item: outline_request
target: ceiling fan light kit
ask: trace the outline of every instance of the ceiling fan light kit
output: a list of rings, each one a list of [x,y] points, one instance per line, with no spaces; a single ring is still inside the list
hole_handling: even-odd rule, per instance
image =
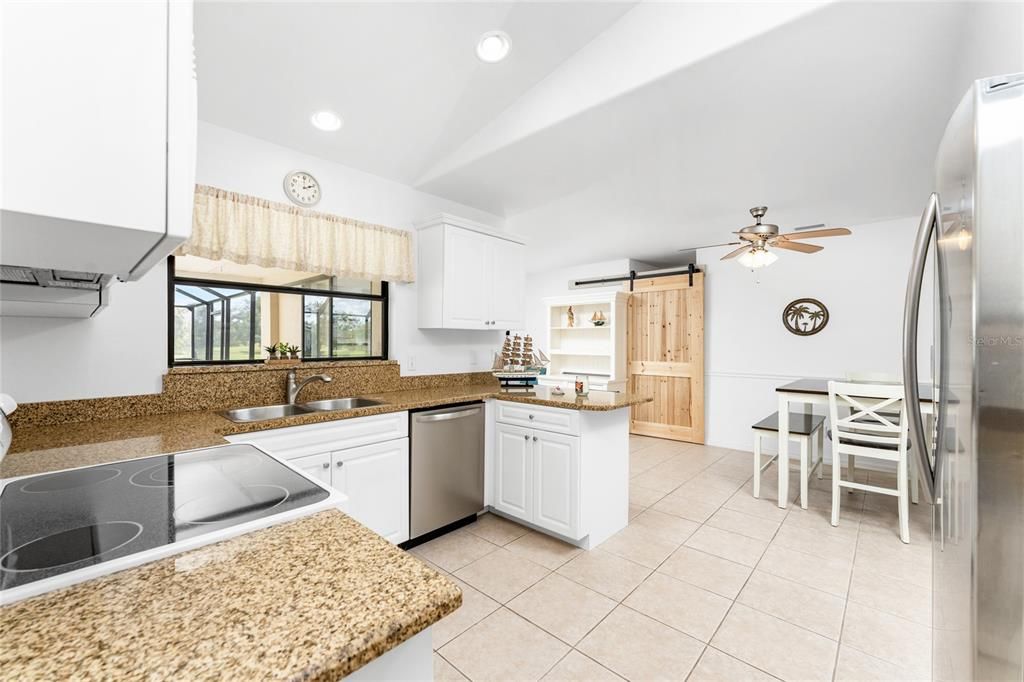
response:
[[[751,269],[756,269],[770,265],[778,259],[777,255],[765,249],[751,248],[738,257],[738,262],[745,267]]]
[[[771,265],[779,256],[768,249],[779,249],[809,254],[821,251],[824,247],[817,245],[804,243],[798,240],[850,235],[851,231],[846,228],[824,228],[824,223],[799,227],[788,233],[780,234],[778,225],[761,222],[768,209],[765,205],[748,209],[755,220],[755,224],[744,227],[733,233],[739,236],[739,241],[680,250],[686,251],[724,246],[740,246],[727,254],[719,260],[727,260],[738,257],[738,262],[745,267],[755,269]]]

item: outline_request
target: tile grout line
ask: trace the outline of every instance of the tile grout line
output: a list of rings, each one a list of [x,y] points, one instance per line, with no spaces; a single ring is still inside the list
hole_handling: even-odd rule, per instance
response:
[[[599,627],[617,608],[621,607],[626,608],[632,611],[635,611],[646,617],[667,627],[677,632],[682,632],[675,628],[654,618],[645,614],[640,613],[640,612],[633,609],[623,602],[641,585],[652,575],[664,564],[664,562],[668,560],[671,556],[671,553],[668,557],[660,562],[656,568],[652,569],[646,566],[642,567],[649,571],[648,575],[634,588],[627,593],[622,599],[618,600],[612,600],[616,602],[616,606],[612,608],[609,612],[590,628],[580,639],[577,644],[572,646],[572,649],[579,651],[582,655],[586,656],[586,653],[577,649],[578,645],[587,639],[593,631]],[[694,477],[702,473],[715,463],[721,460],[724,455],[723,455],[708,463],[705,467],[701,469],[697,472],[691,477],[682,482],[666,495],[676,491],[679,488]],[[687,634],[688,633],[680,633],[685,636],[695,640],[695,641],[700,642],[702,646],[701,653],[697,657],[695,661],[693,666],[688,673],[688,676],[696,666],[703,654],[705,650],[708,645],[697,638]],[[637,563],[623,557],[617,557],[624,560],[637,565],[642,566],[642,564]],[[684,542],[679,545],[674,551],[673,549],[673,554],[681,547],[685,544],[685,539]],[[585,587],[588,589],[592,589],[574,580],[572,581]],[[572,580],[572,578],[568,576],[562,576],[568,579]],[[694,533],[701,527],[699,525],[698,528],[694,530]],[[745,485],[745,481],[740,487],[742,488],[743,485]],[[693,533],[692,533],[686,538],[688,539]],[[627,520],[627,529],[629,524]],[[608,597],[608,595],[604,595],[602,596]],[[594,549],[599,549],[599,545],[598,547]],[[618,673],[614,671],[611,671],[616,673],[617,675]],[[612,556],[618,556],[617,554]],[[681,516],[677,518],[682,518]],[[598,594],[603,594],[602,592]],[[716,510],[717,512],[717,507]],[[590,550],[593,551],[595,550]],[[597,590],[592,590],[595,591]]]
[[[833,661],[833,669],[832,680],[835,682],[836,676],[838,672],[838,664],[841,648],[843,644],[843,634],[845,630],[847,612],[850,601],[850,597],[855,569],[856,557],[860,542],[860,523],[858,520],[856,543],[854,548],[853,561],[851,562],[850,575],[848,582],[846,598],[843,605],[843,615],[841,623],[838,642],[835,657]],[[862,511],[864,502],[862,498],[861,506]]]
[[[752,665],[742,659],[734,657],[711,644],[711,640],[716,636],[738,601],[740,595],[747,586],[754,571],[758,569],[768,549],[777,538],[779,533],[792,516],[795,507],[786,510],[770,538],[766,540],[761,538],[748,536],[726,528],[719,528],[711,523],[712,518],[724,509],[737,513],[743,516],[766,521],[773,520],[742,510],[731,509],[725,505],[753,479],[749,475],[737,485],[723,501],[714,506],[714,510],[702,521],[697,523],[692,533],[687,534],[683,540],[677,544],[673,538],[671,542],[676,547],[654,567],[642,564],[627,557],[608,552],[607,554],[624,560],[634,565],[641,566],[647,572],[644,578],[624,596],[620,599],[611,598],[614,604],[610,611],[573,644],[567,642],[508,606],[515,599],[554,573],[582,587],[609,599],[607,595],[558,572],[564,566],[579,557],[579,554],[562,562],[554,568],[542,565],[524,556],[522,558],[545,569],[546,574],[504,602],[498,602],[498,608],[464,631],[447,642],[444,646],[450,644],[481,622],[503,608],[512,614],[524,620],[569,648],[567,652],[556,660],[544,673],[546,675],[574,651],[603,669],[610,670],[606,666],[578,648],[579,644],[585,640],[620,606],[651,619],[659,624],[694,640],[701,644],[701,649],[687,675],[689,677],[703,659],[709,649],[714,649],[726,656],[732,657],[746,665]],[[744,581],[735,597],[729,599],[729,606],[719,623],[706,642],[654,617],[637,610],[624,602],[649,580],[652,575],[660,570],[667,561],[683,547],[693,551],[749,569],[750,573]],[[756,541],[765,543],[765,548],[761,551],[757,560],[752,567],[685,544],[688,540],[704,526],[723,532],[733,533],[741,537]],[[654,505],[666,496],[674,493],[684,486],[702,475],[709,473],[720,475],[715,472],[710,472],[711,468],[727,459],[727,454],[722,454],[709,461],[705,465],[688,476],[668,492],[661,494],[660,498],[651,504],[647,505],[629,505],[639,508],[641,513],[652,510],[695,524],[695,520],[666,511],[654,510]],[[854,552],[851,562],[850,577],[847,582],[847,593],[843,606],[843,620],[841,624],[839,639],[835,640],[837,644],[837,650],[836,657],[833,661],[833,680],[837,671],[839,647],[842,639],[842,634],[845,624],[846,610],[850,601],[849,596],[852,587],[853,571],[852,563],[855,558],[862,532],[861,527],[861,521],[859,517],[852,525],[856,527]],[[815,631],[751,606],[743,605],[746,607],[790,625],[820,636],[824,636]],[[498,549],[505,548],[528,533],[525,533],[510,540],[504,546],[469,531],[474,536],[496,547],[483,556],[487,556]],[[769,571],[764,572],[791,583],[831,596],[838,596],[830,592],[781,576],[776,576]],[[661,572],[660,575],[670,578],[717,596],[725,598],[724,596],[683,579]],[[862,513],[865,506],[865,498],[863,497],[850,507],[850,511],[858,511]],[[682,456],[684,452],[678,452],[649,468],[649,469]],[[668,541],[670,538],[641,528],[642,534],[646,533],[654,537]],[[798,554],[828,560],[827,558],[809,554],[800,550],[789,550]],[[461,674],[465,674],[444,657],[440,656]],[[735,483],[736,479],[731,479],[726,475],[720,476]],[[482,592],[484,596],[493,599],[487,592]],[[450,573],[453,577],[463,580],[460,576]],[[634,516],[627,524],[627,528],[632,523]],[[471,582],[467,584],[477,589]],[[801,527],[792,525],[788,527],[799,528]],[[754,666],[750,666],[755,669],[762,670]],[[612,670],[612,674],[619,674]],[[461,570],[463,566],[455,570]],[[877,659],[884,662],[884,659]],[[466,566],[474,563],[470,562]]]
[[[461,676],[467,680],[471,680],[471,678],[467,675],[452,662],[440,653],[439,650],[433,650],[433,653],[441,658],[455,669]]]
[[[764,541],[757,538],[747,538],[750,539],[765,542],[765,547],[762,551],[757,561],[753,567],[747,566],[723,557],[684,544],[702,528],[708,525],[708,521],[722,509],[726,509],[725,504],[738,492],[740,492],[753,477],[750,476],[739,484],[739,485],[723,502],[716,506],[714,511],[704,521],[700,522],[696,529],[667,557],[659,563],[645,579],[625,596],[618,605],[636,612],[699,642],[702,646],[701,651],[687,675],[687,681],[705,654],[708,648],[714,648],[711,642],[726,619],[734,606],[739,595],[745,587],[757,566],[770,545],[775,536],[782,527],[783,522],[789,515],[790,511],[788,510],[768,541]],[[654,617],[636,610],[625,604],[625,600],[627,599],[655,573],[659,572],[659,570],[669,558],[682,547],[686,547],[691,550],[695,551],[750,569],[750,573],[747,577],[734,598],[731,598],[729,607],[716,627],[714,631],[709,637],[707,643],[698,638],[686,633],[671,625],[663,622]],[[667,494],[671,494],[701,474],[706,472],[710,467],[724,459],[725,455],[723,455],[718,458],[696,473]],[[678,580],[683,583],[710,593],[724,598],[724,596],[715,592],[670,575],[665,573],[660,574],[672,579]],[[747,662],[737,658],[741,662],[766,674],[774,678],[775,676]],[[726,532],[732,532],[725,529],[719,529],[714,526],[707,527]],[[604,619],[587,632],[588,636]],[[685,519],[685,517],[678,517],[692,522],[692,519]],[[738,533],[742,537],[748,537]],[[728,656],[727,652],[721,652]]]
[[[761,553],[757,561],[751,570],[740,589],[736,592],[736,596],[732,599],[728,609],[711,635],[705,648],[712,646],[712,642],[729,616],[750,579],[764,555],[781,528],[785,520],[790,515],[791,511],[787,509],[785,515],[780,522],[778,527],[770,540],[766,542],[765,548]],[[766,671],[761,669],[744,660],[737,657],[733,657],[747,665],[773,677],[777,677]],[[748,480],[752,481],[753,477],[752,476]],[[746,481],[740,489],[746,485]],[[727,655],[731,655],[726,652],[722,651]],[[701,657],[703,657],[703,653],[702,651]],[[692,676],[692,669],[690,673]],[[687,678],[689,680],[689,674]]]

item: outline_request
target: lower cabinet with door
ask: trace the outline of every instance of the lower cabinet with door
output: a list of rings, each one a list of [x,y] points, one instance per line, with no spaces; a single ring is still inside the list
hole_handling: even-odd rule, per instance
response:
[[[589,412],[509,402],[498,400],[492,412],[494,439],[488,478],[490,489],[489,505],[493,510],[589,549],[595,546],[626,526],[628,522],[628,410]]]
[[[228,441],[250,443],[298,468],[312,477],[347,496],[346,513],[393,543],[405,542],[409,535],[409,459],[408,412],[399,412],[229,436]]]

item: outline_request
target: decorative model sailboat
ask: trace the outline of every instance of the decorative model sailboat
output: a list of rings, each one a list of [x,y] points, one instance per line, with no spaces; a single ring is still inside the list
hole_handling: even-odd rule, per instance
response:
[[[546,366],[550,361],[542,351],[534,351],[532,338],[528,333],[522,337],[518,335],[512,336],[511,331],[507,331],[501,350],[495,354],[494,363],[492,367],[493,375],[497,378],[503,390],[511,390],[530,391],[537,383],[537,376],[544,372]]]
[[[593,325],[598,327],[603,326],[607,323],[607,318],[601,310],[597,310],[591,318],[591,322]]]

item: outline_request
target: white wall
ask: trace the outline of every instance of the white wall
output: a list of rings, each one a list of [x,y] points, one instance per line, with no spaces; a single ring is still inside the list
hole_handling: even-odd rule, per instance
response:
[[[138,282],[112,285],[110,306],[94,318],[83,321],[0,317],[0,389],[22,402],[58,400],[159,392],[162,373],[166,372],[166,270],[161,264]],[[311,172],[321,183],[323,194],[318,210],[408,230],[414,222],[443,210],[501,228],[504,222],[498,217],[415,190],[407,186],[212,125],[200,121],[196,182],[283,202],[282,182],[285,173],[299,168]],[[401,361],[404,374],[470,371],[489,368],[492,351],[501,343],[501,332],[420,331],[416,327],[416,292],[414,284],[391,286],[390,339],[391,358]]]
[[[901,376],[901,336],[905,286],[918,220],[917,216],[851,227],[853,235],[816,241],[827,248],[814,255],[782,253],[774,265],[752,273],[734,261],[719,261],[728,248],[698,250],[696,259],[705,273],[705,326],[706,444],[751,451],[752,447],[750,425],[777,410],[776,386],[804,377],[841,378],[852,372],[875,372]],[[527,285],[527,326],[543,349],[547,347],[543,297],[569,293],[569,279],[622,273],[648,267],[627,258],[530,274]],[[816,297],[830,309],[829,325],[815,336],[799,337],[785,330],[781,317],[783,308],[795,298]],[[926,381],[930,374],[930,330],[932,325],[931,274],[926,272],[920,321],[919,370]]]
[[[852,372],[878,372],[901,376],[901,331],[906,280],[918,218],[906,218],[852,227],[852,236],[819,240],[826,249],[813,255],[783,253],[774,265],[753,273],[732,261],[719,261],[726,249],[699,250],[698,261],[706,271],[705,300],[706,439],[709,445],[752,450],[751,424],[777,410],[775,387],[801,377],[841,378]],[[785,330],[781,318],[783,308],[795,298],[812,297],[825,303],[831,316],[827,327],[814,336],[800,337]],[[930,330],[932,325],[931,276],[926,273],[920,321],[919,370],[926,381],[930,374]]]

